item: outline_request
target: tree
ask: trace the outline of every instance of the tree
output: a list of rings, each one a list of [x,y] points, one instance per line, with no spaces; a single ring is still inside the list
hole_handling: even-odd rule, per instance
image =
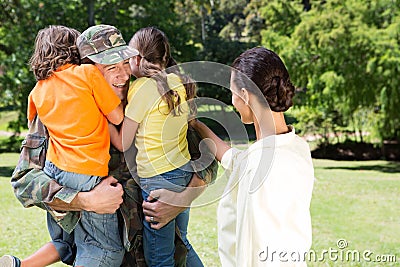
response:
[[[267,27],[262,33],[262,41],[264,45],[278,52],[286,62],[294,82],[307,93],[300,94],[300,104],[310,108],[310,112],[317,110],[315,121],[321,121],[321,131],[325,133],[327,124],[333,132],[347,125],[361,133],[373,130],[370,123],[363,117],[359,118],[360,111],[371,113],[377,112],[382,118],[378,131],[382,138],[399,138],[399,114],[395,109],[395,101],[398,101],[399,91],[398,75],[399,57],[399,28],[398,19],[399,9],[398,1],[383,0],[379,1],[361,1],[351,0],[347,1],[331,0],[315,4],[308,10],[298,1],[290,1],[282,3],[278,1],[269,1],[262,8],[262,14]],[[285,20],[280,19],[285,16]]]
[[[300,122],[309,122],[302,128],[325,134],[347,130],[360,133],[362,138],[365,132],[375,133],[381,139],[400,139],[400,114],[397,109],[400,92],[399,76],[400,68],[400,0],[326,0],[320,1],[298,0],[281,1],[277,0],[144,0],[127,1],[107,0],[63,0],[56,2],[49,0],[9,0],[0,2],[0,106],[11,106],[20,110],[20,119],[11,126],[17,132],[26,124],[26,98],[36,81],[26,65],[32,52],[35,36],[38,30],[50,24],[61,24],[75,28],[81,31],[94,24],[104,23],[117,26],[127,41],[137,29],[151,25],[159,27],[170,39],[173,56],[180,62],[199,60],[213,61],[229,65],[242,51],[260,44],[277,52],[286,63],[298,93],[295,99]],[[199,95],[217,98],[228,104],[231,98],[225,89],[200,84]]]
[[[1,105],[8,105],[20,110],[18,121],[12,123],[11,127],[18,133],[22,127],[26,127],[26,109],[27,97],[35,82],[33,75],[30,72],[27,63],[31,55],[36,34],[39,29],[51,24],[61,24],[76,28],[83,28],[84,22],[79,25],[75,17],[85,17],[84,9],[80,1],[73,0],[61,5],[59,3],[49,0],[16,0],[12,1],[3,1],[0,5],[0,15],[1,19],[0,32],[0,89]]]
[[[35,84],[34,76],[29,70],[27,63],[32,53],[35,36],[40,29],[52,24],[66,25],[81,31],[94,24],[108,24],[115,25],[122,32],[127,42],[135,31],[140,28],[151,25],[157,26],[167,33],[173,46],[173,53],[178,60],[187,61],[196,53],[196,49],[190,41],[190,31],[186,30],[187,26],[180,19],[179,14],[175,13],[175,1],[150,1],[138,0],[134,4],[130,1],[107,0],[103,1],[85,0],[55,1],[49,0],[8,0],[0,3],[0,85],[0,105],[13,107],[19,111],[19,119],[10,125],[13,130],[18,133],[22,128],[26,127],[26,106],[28,94]],[[169,14],[164,16],[159,14]]]
[[[214,1],[204,0],[185,0],[182,5],[187,23],[192,26],[192,41],[200,48],[196,57],[197,60],[201,60],[217,62],[229,65],[239,54],[255,44],[252,39],[251,41],[244,35],[245,31],[245,16],[244,11],[249,3],[249,1],[243,0],[218,0]],[[198,96],[217,98],[226,104],[230,104],[230,94],[226,94],[226,88],[221,88],[217,86],[206,84],[208,85],[199,84]]]

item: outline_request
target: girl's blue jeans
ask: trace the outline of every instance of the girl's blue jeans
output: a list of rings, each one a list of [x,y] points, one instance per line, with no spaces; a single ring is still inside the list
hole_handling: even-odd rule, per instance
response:
[[[189,219],[189,208],[180,213],[176,218],[160,229],[158,230],[151,228],[151,224],[145,220],[143,220],[144,228],[144,236],[143,245],[146,264],[150,267],[174,267],[174,258],[175,246],[174,242],[175,238],[175,227],[178,226],[183,241],[188,251],[186,262],[186,266],[194,267],[203,266],[202,262],[189,242],[187,238],[187,230]],[[140,183],[142,190],[142,196],[146,202],[150,192],[157,189],[167,189],[175,192],[179,192],[183,191],[192,178],[193,174],[189,164],[185,164],[184,166],[159,175],[147,178],[140,178]]]

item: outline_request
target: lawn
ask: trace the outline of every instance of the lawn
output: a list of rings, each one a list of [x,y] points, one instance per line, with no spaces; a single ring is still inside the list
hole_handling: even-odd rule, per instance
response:
[[[18,118],[18,114],[17,111],[2,111],[0,114],[0,131],[8,131],[8,123],[17,119]]]
[[[400,163],[396,163],[384,161],[366,161],[362,162],[348,161],[314,160],[316,177],[311,208],[313,227],[313,242],[310,266],[395,266],[395,263],[367,262],[363,258],[363,254],[372,260],[379,259],[386,260],[390,259],[390,255],[395,255],[400,266]],[[1,201],[0,218],[3,218],[0,227],[0,254],[11,253],[20,257],[25,257],[49,240],[45,222],[45,213],[37,208],[24,209],[14,197],[9,181],[13,169],[19,155],[12,153],[0,154],[0,189]],[[216,212],[217,203],[207,196],[214,196],[222,187],[218,184],[196,201],[191,213],[191,219],[189,227],[189,238],[206,266],[220,266],[217,251]],[[52,266],[65,266],[60,263]],[[347,247],[339,249],[344,243]],[[360,255],[360,261],[357,261],[357,255]],[[323,256],[325,261],[319,261]],[[346,261],[346,256],[351,259]]]

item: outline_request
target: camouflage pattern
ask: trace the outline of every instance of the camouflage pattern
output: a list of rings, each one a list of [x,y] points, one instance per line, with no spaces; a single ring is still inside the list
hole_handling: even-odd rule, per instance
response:
[[[139,54],[137,50],[132,48],[127,45],[118,29],[109,25],[97,25],[89,28],[80,35],[77,40],[77,45],[81,58],[81,59],[88,58],[97,63],[109,65],[110,64],[115,64],[123,60],[125,60]]]
[[[110,172],[123,186],[124,190],[123,203],[118,211],[119,224],[122,234],[123,243],[126,249],[122,265],[122,267],[146,267],[142,245],[143,213],[141,205],[142,200],[140,188],[131,176],[124,159],[124,155],[111,146],[110,152],[111,158],[109,164]],[[56,220],[61,227],[69,232],[73,230],[80,217],[80,212],[59,212],[52,209],[48,204],[56,198],[61,200],[69,204],[76,196],[79,192],[59,185],[54,180],[49,177],[40,169],[29,169],[24,172],[19,172],[20,176],[13,176],[12,183],[15,195],[24,207],[29,207],[36,206],[48,211]],[[186,260],[187,250],[180,236],[178,228],[176,231],[176,239],[175,266],[182,267],[186,265]]]
[[[80,212],[61,212],[53,210],[48,204],[57,199],[58,199],[66,203],[69,203],[75,198],[79,191],[64,187],[61,186],[48,176],[40,169],[29,169],[25,172],[20,172],[20,176],[14,176],[11,182],[14,189],[14,193],[19,201],[20,201],[25,208],[36,206],[48,211],[57,222],[66,232],[71,233],[80,219]]]
[[[144,258],[143,247],[143,225],[142,223],[144,216],[141,204],[143,201],[140,187],[136,181],[138,181],[137,175],[131,176],[136,173],[135,164],[134,165],[137,150],[133,145],[125,154],[120,152],[111,145],[110,151],[111,159],[109,163],[109,167],[110,175],[114,176],[122,185],[124,190],[123,203],[119,210],[120,228],[123,233],[123,243],[125,244],[126,252],[121,267],[146,266]],[[176,227],[175,238],[175,266],[180,267],[186,266],[186,260],[187,250],[181,238],[178,227]],[[128,163],[124,160],[128,158],[133,160]],[[129,171],[128,165],[131,169]]]
[[[123,262],[121,266],[146,266],[144,256],[142,242],[142,234],[143,226],[142,221],[144,217],[142,208],[141,206],[142,200],[140,188],[133,178],[125,162],[124,154],[117,150],[111,145],[110,149],[109,174],[116,178],[123,188],[124,189],[123,202],[119,210],[118,216],[120,224],[120,228],[122,233],[122,240],[126,250]]]
[[[210,184],[214,182],[217,177],[218,167],[218,163],[214,155],[209,148],[205,146],[200,150],[199,145],[202,139],[195,129],[189,126],[187,133],[188,148],[191,156],[191,164],[194,171],[200,179],[202,179],[206,184]]]
[[[60,225],[64,229],[69,233],[73,230],[80,218],[80,214],[76,212],[72,212],[67,214],[55,211],[45,204],[52,202],[55,197],[69,204],[75,197],[78,191],[68,188],[64,188],[49,177],[42,171],[45,162],[49,135],[46,128],[37,116],[36,116],[32,122],[31,126],[27,135],[22,143],[21,148],[20,158],[11,178],[11,183],[14,189],[15,194],[24,207],[28,207],[37,206],[48,211]]]
[[[37,148],[42,146],[33,145],[27,146],[31,143],[31,139],[36,140],[38,137],[47,139],[46,132],[43,132],[44,126],[35,121],[29,133],[23,143],[19,162],[12,176],[11,182],[17,199],[21,202],[24,207],[29,207],[36,206],[48,211],[63,229],[70,233],[74,229],[80,218],[80,212],[59,212],[52,209],[49,205],[54,199],[58,199],[66,203],[70,203],[76,196],[79,192],[76,190],[61,186],[43,172],[42,169],[44,162],[46,147],[42,148],[44,151]],[[124,189],[123,203],[118,211],[119,222],[122,235],[122,240],[126,250],[123,262],[121,266],[126,267],[139,267],[146,266],[144,259],[142,243],[142,234],[143,228],[142,221],[144,217],[141,204],[142,200],[140,188],[131,173],[135,173],[134,166],[131,162],[127,165],[124,154],[120,152],[111,146],[110,151],[111,158],[109,164],[110,175],[114,176],[122,185]],[[187,250],[180,236],[179,228],[176,228],[175,249],[175,266],[186,266],[186,260]],[[198,161],[193,165],[200,170],[196,174],[207,183],[214,181],[216,177],[218,166],[215,159],[210,166],[204,169],[199,167]],[[192,158],[194,160],[198,159],[200,155],[199,142],[202,140],[195,130],[189,129],[187,137]],[[136,151],[133,146],[131,150],[126,152],[129,158],[134,160]],[[131,166],[130,172],[127,166]]]
[[[119,223],[122,234],[122,239],[126,249],[122,265],[122,267],[146,267],[145,263],[142,242],[143,237],[142,234],[143,225],[142,224],[143,214],[141,206],[142,201],[140,188],[130,174],[126,164],[124,162],[124,155],[114,148],[111,148],[110,172],[123,186],[124,190],[123,203],[118,212]],[[80,212],[56,212],[47,204],[57,198],[69,204],[76,196],[78,191],[61,186],[39,169],[30,169],[23,175],[18,178],[14,177],[12,181],[14,192],[19,201],[26,207],[36,206],[48,211],[65,230],[72,231],[80,217]],[[180,236],[179,230],[177,228],[175,245],[176,245],[175,259],[176,263],[175,266],[182,267],[186,265],[186,260],[187,250]]]
[[[19,172],[24,172],[29,169],[38,168],[43,168],[45,162],[47,147],[47,141],[49,136],[46,127],[42,123],[37,115],[33,121],[27,135],[23,141],[21,147],[20,157],[17,165],[11,177],[16,177],[22,174]]]

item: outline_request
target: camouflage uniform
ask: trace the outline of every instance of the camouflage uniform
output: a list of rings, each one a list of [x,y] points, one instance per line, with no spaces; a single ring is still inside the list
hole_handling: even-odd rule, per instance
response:
[[[143,213],[141,205],[142,201],[141,197],[140,188],[132,178],[126,165],[123,161],[117,162],[124,158],[122,153],[111,147],[111,160],[110,173],[122,184],[124,189],[123,202],[118,212],[123,243],[127,251],[122,266],[146,266],[143,255],[142,246],[142,227]],[[80,212],[57,212],[48,205],[55,197],[67,203],[71,202],[79,192],[59,185],[55,181],[49,177],[41,169],[31,169],[18,179],[15,176],[12,181],[16,197],[26,207],[37,206],[48,211],[67,232],[71,232],[79,220],[80,216]],[[181,264],[176,266],[185,266],[182,262],[186,261],[186,249],[182,241],[178,239],[177,244],[176,254],[177,259]]]
[[[79,191],[61,186],[45,174],[41,169],[43,168],[46,151],[47,132],[40,121],[33,123],[29,133],[23,143],[19,162],[13,173],[11,181],[16,197],[24,207],[36,206],[48,211],[61,227],[69,233],[74,229],[80,218],[80,212],[61,212],[53,210],[48,204],[57,199],[69,204],[75,198]],[[110,151],[111,158],[109,164],[109,171],[122,185],[124,190],[123,201],[118,212],[122,241],[126,250],[122,266],[145,266],[142,245],[142,224],[143,216],[141,192],[139,186],[132,177],[128,167],[132,168],[130,164],[126,164],[124,155],[111,146]],[[102,64],[114,64],[138,54],[138,51],[127,46],[118,29],[109,25],[98,25],[89,28],[78,37],[77,45],[82,59],[88,58],[94,62]],[[213,181],[216,177],[218,165],[213,157],[209,162],[210,157],[206,157],[206,165],[202,159],[198,145],[201,139],[194,131],[188,131],[189,150],[193,160],[192,165],[198,176],[207,183]],[[187,250],[180,237],[179,231],[177,228],[175,242],[176,247],[175,258],[176,266],[185,266]],[[134,155],[130,155],[126,158],[135,159]]]
[[[24,207],[29,207],[36,206],[48,211],[59,224],[68,232],[72,231],[80,217],[80,212],[61,212],[53,210],[49,205],[54,199],[58,199],[66,203],[70,203],[75,198],[79,191],[61,186],[48,176],[40,169],[43,159],[43,148],[38,145],[43,143],[43,130],[41,134],[34,133],[27,136],[23,143],[23,147],[18,164],[14,171],[11,181],[17,199],[21,202]],[[110,151],[111,158],[109,164],[110,175],[114,176],[122,184],[124,191],[123,202],[118,212],[122,236],[122,240],[127,252],[125,254],[122,266],[127,267],[140,266],[146,266],[144,260],[142,244],[142,227],[143,213],[141,205],[142,201],[140,188],[133,178],[128,168],[128,164],[132,171],[132,165],[125,162],[124,154],[120,152],[111,146]],[[197,175],[208,183],[213,181],[216,177],[218,166],[215,159],[209,167],[203,169],[199,167],[199,160],[192,164],[197,171]],[[177,229],[175,243],[176,247],[175,258],[176,266],[185,266],[187,250],[180,237],[179,229]],[[198,147],[200,138],[195,131],[188,130],[188,142],[192,158],[197,159],[201,156]],[[130,154],[127,158],[134,159],[134,155]]]

